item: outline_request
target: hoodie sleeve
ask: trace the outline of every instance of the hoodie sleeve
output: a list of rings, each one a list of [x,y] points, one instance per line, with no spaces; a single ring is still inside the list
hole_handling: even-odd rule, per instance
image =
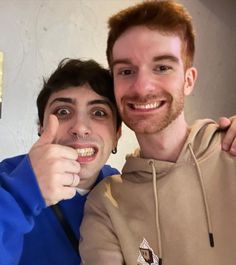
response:
[[[21,160],[19,157],[4,160],[0,164],[0,253],[1,251],[0,260],[0,264],[9,265],[18,264],[20,256],[22,251],[24,234],[25,234],[31,231],[34,225],[34,217],[40,213],[42,209],[46,206],[41,194],[29,160],[28,156],[24,156]]]
[[[94,264],[99,265],[120,265],[124,264],[122,255],[118,240],[113,231],[112,225],[106,212],[102,205],[102,194],[101,190],[94,189],[89,195],[86,203],[85,208],[84,216],[82,224],[80,228],[81,236],[79,248],[82,264],[90,265]]]

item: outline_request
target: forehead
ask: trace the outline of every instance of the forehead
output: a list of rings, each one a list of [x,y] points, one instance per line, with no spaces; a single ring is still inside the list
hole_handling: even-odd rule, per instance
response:
[[[181,48],[182,44],[181,40],[178,35],[164,33],[155,29],[150,29],[144,26],[134,26],[125,31],[116,41],[113,47],[112,53],[114,62],[117,59],[122,59],[133,58],[142,60],[146,58],[155,56],[168,54],[172,54],[178,57],[182,56],[181,55]]]

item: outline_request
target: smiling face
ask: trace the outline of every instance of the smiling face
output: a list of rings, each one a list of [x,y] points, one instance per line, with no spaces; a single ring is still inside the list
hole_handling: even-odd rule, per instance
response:
[[[115,88],[115,94],[118,107],[123,120],[125,124],[137,133],[153,133],[161,131],[165,128],[183,112],[184,102],[184,97],[190,93],[193,87],[196,74],[194,68],[190,68],[185,71],[183,62],[181,41],[178,36],[163,34],[156,30],[151,30],[143,26],[136,26],[130,28],[121,35],[114,44],[112,56],[113,57],[112,66]]]
[[[89,187],[96,179],[100,170],[107,160],[113,148],[116,147],[119,136],[119,133],[116,129],[116,118],[112,105],[108,100],[108,99],[99,95],[91,89],[89,85],[85,85],[78,87],[72,87],[53,93],[49,98],[44,115],[44,127],[50,113],[57,116],[59,123],[59,128],[54,143],[72,147],[78,151],[78,161],[82,167],[79,175],[81,179],[79,187]]]

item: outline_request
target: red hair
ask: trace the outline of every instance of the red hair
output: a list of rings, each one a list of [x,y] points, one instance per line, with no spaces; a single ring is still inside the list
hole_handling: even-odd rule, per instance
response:
[[[152,0],[150,1],[145,1],[142,3],[132,6],[121,11],[111,17],[108,22],[109,31],[108,35],[107,44],[107,48],[106,53],[109,66],[112,68],[112,53],[113,47],[117,39],[128,29],[134,26],[145,26],[152,30],[157,30],[165,34],[172,34],[180,37],[182,41],[182,54],[186,69],[192,66],[193,62],[194,55],[195,49],[195,38],[192,23],[192,19],[186,9],[181,5],[173,1],[164,1]]]

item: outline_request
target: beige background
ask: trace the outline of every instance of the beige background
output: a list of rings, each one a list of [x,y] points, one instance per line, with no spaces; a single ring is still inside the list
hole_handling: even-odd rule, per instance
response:
[[[3,89],[2,84],[3,68],[3,52],[0,51],[0,117],[1,119],[2,105],[2,95],[3,91],[2,93]]]
[[[47,77],[55,68],[60,60],[65,57],[94,58],[107,67],[105,53],[107,30],[106,21],[109,16],[121,9],[139,1],[131,0],[0,0],[0,51],[4,52],[3,100],[2,119],[0,119],[0,160],[7,157],[27,152],[32,144],[37,138],[37,119],[35,101],[38,92],[42,85],[42,76]],[[230,116],[236,112],[236,72],[236,17],[234,13],[236,9],[236,1],[232,0],[219,1],[211,0],[180,0],[186,6],[192,15],[197,33],[197,50],[195,63],[199,72],[199,77],[194,92],[187,102],[186,108],[188,121],[202,117],[217,118],[222,115]],[[137,145],[134,135],[125,127],[119,144],[117,155],[111,155],[109,162],[120,170],[124,162],[125,154],[131,152]]]

